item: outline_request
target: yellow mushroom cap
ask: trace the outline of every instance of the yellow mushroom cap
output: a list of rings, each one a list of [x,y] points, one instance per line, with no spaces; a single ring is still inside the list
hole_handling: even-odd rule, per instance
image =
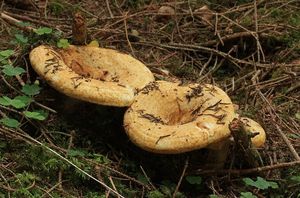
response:
[[[181,153],[198,149],[203,148],[212,143],[217,142],[230,136],[229,124],[235,116],[233,104],[227,94],[219,88],[215,86],[207,84],[206,85],[192,84],[185,86],[181,86],[177,83],[161,81],[157,81],[149,84],[139,92],[132,104],[125,114],[124,119],[124,127],[131,141],[143,149],[151,152],[168,154],[177,153]]]
[[[130,56],[114,50],[95,47],[81,46],[75,46],[71,45],[66,49],[55,49],[49,46],[42,45],[35,48],[30,52],[29,58],[33,69],[53,87],[57,90],[71,97],[98,104],[116,106],[129,106],[133,101],[135,93],[151,81],[154,81],[154,77],[148,68],[144,64]]]
[[[251,138],[251,141],[253,145],[257,148],[263,146],[266,140],[266,134],[264,130],[260,124],[253,120],[249,118],[245,117],[240,117],[241,122],[242,121],[244,129],[246,129],[246,131],[253,133],[258,133],[255,137]]]

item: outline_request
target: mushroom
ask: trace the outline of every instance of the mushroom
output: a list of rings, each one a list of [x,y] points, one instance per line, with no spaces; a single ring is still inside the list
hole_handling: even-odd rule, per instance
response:
[[[262,147],[264,144],[266,140],[266,134],[264,130],[260,124],[253,120],[247,117],[240,117],[240,121],[242,122],[242,126],[246,132],[252,133],[254,137],[251,138],[252,145],[256,148]]]
[[[205,148],[209,149],[209,151],[207,159],[208,165],[211,168],[216,168],[214,169],[222,168],[224,164],[229,153],[230,144],[231,145],[232,145],[234,141],[232,137],[229,138],[225,139],[224,139],[218,142],[213,143],[209,145]],[[249,118],[245,117],[240,117],[239,114],[236,114],[235,118],[239,120],[241,122],[237,122],[241,125],[242,130],[248,134],[249,139],[247,138],[248,143],[246,143],[252,147],[257,148],[258,148],[263,146],[265,142],[266,138],[266,134],[264,130],[261,126],[260,124]],[[249,144],[249,140],[251,140],[251,143]]]
[[[249,135],[254,137],[251,137],[251,141],[252,145],[256,148],[262,147],[264,144],[266,140],[266,134],[264,130],[260,124],[253,120],[247,117],[240,117],[240,115],[238,114],[236,114],[235,118],[239,119],[241,122],[243,129],[247,132],[252,133]],[[229,138],[229,141],[226,141],[222,140],[221,142],[217,142],[210,145],[209,144],[207,148],[215,150],[220,150],[225,142],[230,143],[234,142],[233,141],[233,138]]]
[[[226,139],[230,136],[229,123],[235,118],[234,107],[230,99],[225,92],[215,86],[207,84],[203,85],[197,84],[191,84],[184,86],[179,85],[181,84],[162,81],[156,81],[149,84],[138,93],[134,101],[125,114],[124,119],[124,125],[126,132],[133,143],[145,150],[157,153],[173,154],[177,153],[181,153],[198,149],[204,148],[213,143]]]
[[[29,58],[33,69],[53,87],[57,90],[71,97],[97,104],[116,106],[129,106],[133,101],[135,93],[151,81],[154,81],[154,77],[148,68],[144,64],[130,56],[114,50],[95,47],[81,46],[75,46],[71,45],[65,49],[58,49],[48,46],[42,45],[35,48],[30,52]]]

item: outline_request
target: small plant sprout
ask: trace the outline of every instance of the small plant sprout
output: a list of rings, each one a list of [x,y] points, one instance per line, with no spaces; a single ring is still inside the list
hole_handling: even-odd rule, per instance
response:
[[[278,184],[276,182],[268,181],[261,177],[257,177],[257,180],[255,181],[250,178],[245,178],[243,179],[244,183],[248,186],[251,186],[257,188],[261,190],[265,190],[269,188],[275,189],[279,188]]]
[[[66,39],[60,39],[57,43],[57,47],[59,48],[63,48],[63,49],[67,48],[70,44],[68,40]]]
[[[54,31],[53,30],[52,28],[45,27],[41,27],[35,30],[35,32],[36,34],[41,36],[42,35],[50,34]]]

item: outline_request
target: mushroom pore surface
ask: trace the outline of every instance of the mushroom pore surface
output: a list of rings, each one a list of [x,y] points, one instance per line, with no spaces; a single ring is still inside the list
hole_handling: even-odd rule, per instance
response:
[[[230,135],[229,124],[235,116],[233,104],[227,94],[218,87],[211,85],[192,84],[185,86],[181,86],[176,83],[172,83],[163,81],[157,81],[149,84],[139,92],[130,108],[126,112],[124,118],[124,126],[127,133],[132,142],[144,149],[152,152],[161,153],[181,153],[206,147],[208,144],[216,142],[226,138]]]

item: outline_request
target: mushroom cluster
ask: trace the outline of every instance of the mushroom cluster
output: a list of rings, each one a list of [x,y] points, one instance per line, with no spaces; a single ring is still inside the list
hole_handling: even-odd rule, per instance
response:
[[[216,86],[208,84],[192,84],[184,85],[163,81],[155,81],[154,76],[144,64],[132,57],[114,50],[87,46],[76,46],[72,45],[65,49],[58,49],[49,46],[41,45],[30,52],[30,62],[35,71],[55,89],[71,97],[98,104],[114,106],[129,106],[124,116],[124,124],[125,130],[131,141],[141,148],[152,152],[170,154],[181,153],[203,148],[220,149],[222,144],[230,139],[231,133],[229,125],[238,116],[235,112],[233,103],[225,92]],[[241,121],[245,130],[256,135],[250,140],[255,147],[260,147],[264,144],[266,137],[263,128],[256,122],[248,118],[241,117]]]

